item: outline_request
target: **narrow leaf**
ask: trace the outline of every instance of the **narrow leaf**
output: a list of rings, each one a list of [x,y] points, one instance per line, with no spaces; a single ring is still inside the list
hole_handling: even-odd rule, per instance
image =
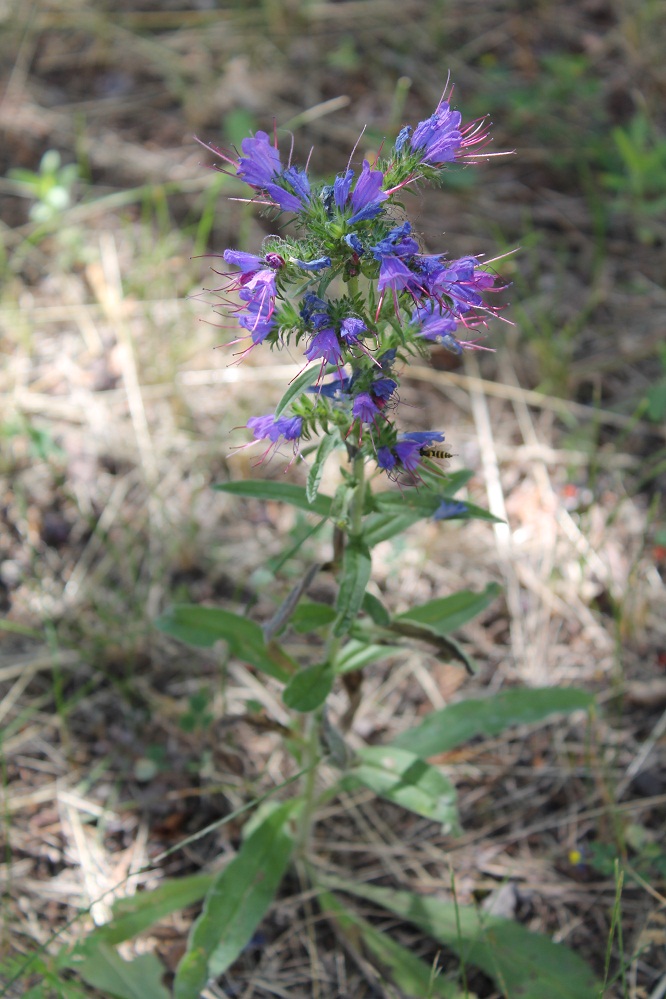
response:
[[[364,640],[352,639],[339,651],[334,664],[336,673],[343,673],[361,669],[372,663],[403,652],[402,646],[383,644],[369,644]]]
[[[350,537],[344,555],[337,602],[338,618],[334,628],[334,634],[339,637],[344,635],[349,631],[361,608],[371,573],[371,561],[368,549],[358,538]]]
[[[475,664],[473,660],[457,642],[452,638],[436,634],[431,628],[405,620],[394,619],[386,631],[428,643],[434,647],[439,655],[446,661],[456,660],[462,663],[472,676],[475,672]]]
[[[433,968],[410,951],[351,911],[329,892],[321,892],[318,896],[318,902],[322,911],[329,919],[333,918],[346,939],[349,946],[357,950],[359,934],[365,947],[382,976],[386,973],[405,995],[418,999],[430,999],[436,995],[447,999],[462,999],[462,994],[457,986],[433,972]]]
[[[442,824],[445,832],[456,832],[458,827],[455,789],[449,780],[435,767],[425,762],[412,752],[394,747],[374,746],[361,748],[357,754],[358,763],[350,771],[351,780],[362,784],[381,796],[417,814]]]
[[[277,406],[274,414],[277,419],[288,407],[291,403],[307,390],[317,379],[320,373],[320,367],[316,365],[308,367],[292,381],[280,400]]]
[[[504,691],[486,698],[462,701],[448,706],[427,716],[417,727],[403,733],[394,740],[393,745],[404,747],[425,758],[450,750],[478,735],[494,736],[511,726],[539,722],[554,713],[590,709],[594,699],[591,694],[575,688],[551,688],[516,689]]]
[[[238,481],[216,484],[213,489],[234,495],[270,501],[283,502],[308,512],[312,512],[325,517],[329,515],[332,501],[330,496],[318,494],[312,503],[308,502],[305,488],[290,483],[267,480],[251,480],[249,481]]]
[[[247,618],[219,608],[183,604],[176,606],[156,620],[156,625],[159,630],[189,644],[200,647],[211,647],[219,640],[227,641],[231,654],[279,680],[287,681],[289,674],[270,652],[260,626]]]
[[[92,941],[103,941],[108,944],[116,944],[135,936],[175,911],[183,909],[204,897],[211,884],[213,875],[209,874],[199,874],[163,882],[155,890],[142,892],[119,900],[113,904],[113,917],[111,921],[99,927],[86,936],[85,942],[88,946]]]
[[[306,498],[311,505],[316,499],[326,460],[330,454],[340,446],[340,439],[339,434],[335,431],[328,434],[323,438],[317,449],[316,455],[308,475],[306,491]]]
[[[467,590],[461,590],[447,597],[433,600],[419,606],[413,607],[408,611],[397,616],[395,620],[415,623],[441,636],[446,636],[486,609],[501,592],[501,587],[495,583],[490,583],[482,593],[477,593]]]
[[[352,882],[336,882],[326,879],[327,886],[342,890],[375,903],[412,923],[440,943],[450,948],[469,964],[478,967],[493,979],[507,999],[596,999],[600,994],[600,984],[587,964],[572,951],[542,935],[530,932],[517,922],[484,914],[471,907],[461,906],[432,897],[423,897],[407,891],[400,891]]]
[[[329,663],[322,663],[301,670],[292,677],[283,694],[283,699],[286,706],[301,712],[308,712],[314,710],[324,702],[332,689],[333,679],[333,672]]]
[[[174,999],[198,999],[200,992],[209,980],[222,974],[235,960],[249,941],[272,902],[290,859],[293,843],[286,826],[294,808],[294,802],[288,802],[271,812],[243,843],[238,854],[215,879],[206,897],[203,911],[192,927],[187,950],[178,968],[174,984]]]

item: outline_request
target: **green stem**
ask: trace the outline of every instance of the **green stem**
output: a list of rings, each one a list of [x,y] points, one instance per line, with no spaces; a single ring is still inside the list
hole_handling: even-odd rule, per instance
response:
[[[354,478],[356,482],[355,494],[352,502],[351,511],[351,534],[357,536],[362,533],[362,522],[365,499],[365,460],[362,454],[358,454],[354,459],[353,470]]]
[[[302,761],[303,768],[306,769],[302,792],[303,806],[298,817],[298,830],[296,840],[296,857],[303,860],[307,856],[313,823],[315,807],[316,781],[318,767],[321,757],[319,734],[321,723],[321,709],[306,716],[305,744]]]
[[[307,857],[316,806],[316,784],[318,767],[322,757],[320,736],[323,707],[308,715],[305,722],[304,745],[302,764],[305,771],[302,790],[303,806],[299,815],[296,843],[296,857],[303,860]],[[350,511],[351,516],[350,533],[354,535],[361,535],[365,496],[365,461],[362,455],[357,455],[354,460],[353,469],[354,478],[356,483]],[[326,661],[332,664],[335,660],[342,641],[341,637],[329,635],[326,650]]]

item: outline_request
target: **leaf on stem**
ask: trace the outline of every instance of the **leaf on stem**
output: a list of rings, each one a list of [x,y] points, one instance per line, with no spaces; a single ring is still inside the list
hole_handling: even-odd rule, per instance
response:
[[[369,551],[363,540],[350,535],[344,552],[342,568],[339,584],[337,604],[338,617],[334,629],[334,634],[338,637],[345,635],[351,628],[361,608],[371,573],[371,560]]]
[[[227,642],[231,654],[273,677],[284,682],[289,679],[290,673],[285,667],[285,657],[280,655],[279,646],[273,650],[266,645],[262,629],[257,623],[221,608],[185,604],[177,605],[156,620],[156,627],[161,631],[186,643],[199,647],[209,648],[222,639]]]
[[[432,999],[435,995],[447,999],[461,999],[461,992],[457,985],[442,978],[437,971],[406,948],[354,913],[332,894],[324,891],[317,896],[321,911],[329,920],[333,919],[351,948],[358,953],[360,941],[382,976],[386,973],[403,994],[418,999]]]
[[[443,598],[436,599],[415,607],[394,618],[394,623],[405,622],[417,625],[439,636],[447,636],[487,608],[502,591],[498,584],[490,583],[481,594],[466,590],[462,590]]]
[[[341,444],[339,433],[335,430],[326,435],[322,440],[317,449],[315,458],[308,475],[306,491],[306,498],[311,505],[316,499],[326,460],[331,453],[338,448]]]
[[[222,974],[240,954],[251,938],[272,902],[290,860],[293,844],[287,825],[298,803],[288,802],[270,812],[243,843],[237,855],[216,877],[206,897],[203,910],[191,929],[187,950],[178,967],[174,984],[174,999],[197,999],[208,981]]]
[[[424,932],[459,955],[465,962],[481,969],[495,981],[503,995],[510,999],[594,999],[601,994],[600,985],[592,971],[583,960],[565,946],[555,943],[545,936],[530,932],[518,922],[480,912],[471,906],[462,906],[432,897],[424,897],[408,891],[396,891],[376,886],[324,879],[324,884],[333,889],[345,891],[379,905],[419,927]]]
[[[427,716],[417,727],[403,733],[393,741],[393,745],[403,747],[425,758],[450,750],[479,735],[486,736],[496,735],[511,726],[539,722],[553,713],[589,709],[595,701],[590,693],[574,688],[560,688],[550,687],[507,690],[482,699],[466,700],[448,706]]]
[[[299,671],[292,677],[283,693],[283,699],[286,706],[300,712],[311,712],[324,703],[332,688],[333,682],[333,671],[329,663],[325,662],[308,667]]]
[[[237,481],[217,484],[212,488],[229,494],[269,501],[283,502],[308,512],[312,512],[325,517],[330,514],[332,498],[319,493],[311,503],[307,497],[306,490],[302,487],[290,483],[267,480],[251,480],[249,481]]]
[[[357,753],[357,762],[351,770],[344,784],[362,784],[381,796],[419,815],[440,823],[446,833],[458,832],[458,824],[455,789],[449,780],[434,766],[430,765],[410,751],[386,746],[371,746],[360,749]]]

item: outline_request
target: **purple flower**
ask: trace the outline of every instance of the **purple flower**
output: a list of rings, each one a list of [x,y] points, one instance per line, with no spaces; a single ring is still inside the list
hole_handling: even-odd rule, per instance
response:
[[[468,511],[468,507],[466,503],[459,501],[444,499],[433,515],[433,519],[438,520],[452,519],[465,516]]]
[[[420,153],[422,161],[434,166],[454,161],[457,153],[463,143],[463,135],[460,130],[461,118],[460,112],[451,110],[448,101],[442,101],[433,115],[429,118],[419,123],[409,141],[412,151]]]
[[[395,257],[387,256],[381,260],[377,289],[381,292],[388,288],[398,291],[406,288],[413,289],[417,286],[417,279],[411,270],[401,261]]]
[[[277,205],[284,211],[289,211],[298,213],[303,207],[298,197],[287,191],[282,187],[274,183],[268,183],[263,187]]]
[[[443,343],[447,340],[456,339],[452,336],[457,328],[458,323],[456,317],[450,309],[438,305],[430,299],[426,304],[415,309],[412,314],[412,324],[419,324],[418,335],[426,339]]]
[[[310,200],[310,185],[306,170],[300,170],[296,167],[290,166],[282,173],[282,178],[287,181],[302,205],[307,205]]]
[[[377,406],[368,393],[359,393],[355,398],[352,409],[352,414],[355,419],[360,419],[362,423],[372,423],[379,410]]]
[[[312,339],[309,346],[304,353],[309,362],[321,357],[323,362],[331,364],[338,364],[342,358],[341,349],[336,332],[333,328],[324,328],[317,333]]]
[[[223,258],[226,262],[238,267],[241,271],[243,275],[255,273],[263,268],[265,264],[264,258],[257,255],[231,249],[224,250]]]
[[[354,174],[353,170],[349,169],[342,175],[338,175],[334,181],[333,190],[335,203],[339,210],[343,210],[347,202],[351,188],[351,184]]]
[[[477,258],[469,256],[452,262],[442,268],[432,279],[431,286],[434,295],[446,295],[452,299],[458,311],[462,313],[472,308],[483,305],[483,299],[480,292],[494,285],[494,276],[479,269]]]
[[[280,417],[276,419],[273,414],[248,418],[246,426],[253,431],[254,440],[268,439],[275,444],[282,435],[287,440],[296,440],[301,436],[302,428],[302,419],[298,417]]]
[[[409,235],[411,232],[411,225],[408,221],[399,226],[394,229],[382,240],[374,246],[370,248],[376,260],[380,261],[387,256],[401,257],[406,256],[411,256],[418,253],[418,243]]]
[[[402,466],[408,471],[413,472],[418,466],[420,459],[420,449],[421,445],[418,442],[409,440],[402,440],[397,442],[393,450]]]
[[[259,301],[249,301],[244,309],[244,314],[239,316],[238,321],[239,325],[250,332],[252,341],[254,345],[261,343],[272,331],[275,327],[275,321],[272,317],[272,308],[267,310]]]
[[[237,174],[241,178],[249,185],[256,188],[265,189],[275,176],[280,174],[282,168],[278,150],[272,145],[266,132],[258,131],[255,136],[243,139],[241,146],[242,151],[245,155],[240,157]]]
[[[377,451],[377,463],[379,467],[385,470],[391,470],[397,463],[397,459],[390,448],[386,447],[380,447]]]
[[[364,161],[362,171],[357,181],[351,197],[352,206],[354,213],[349,220],[349,224],[374,218],[382,211],[381,203],[388,198],[388,194],[380,189],[384,179],[383,172],[371,170],[368,161]]]
[[[341,321],[340,336],[348,346],[352,346],[357,344],[363,333],[367,332],[367,327],[363,321],[356,317],[349,317]]]

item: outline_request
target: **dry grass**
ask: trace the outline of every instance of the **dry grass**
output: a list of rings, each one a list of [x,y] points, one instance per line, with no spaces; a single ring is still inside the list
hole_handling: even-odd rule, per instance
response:
[[[44,149],[56,147],[91,171],[85,197],[39,239],[11,185],[0,188],[7,261],[0,310],[1,344],[0,588],[4,617],[0,672],[5,848],[2,946],[8,958],[49,950],[109,918],[111,900],[212,864],[238,842],[235,822],[154,864],[157,856],[290,775],[293,766],[276,733],[246,717],[248,701],[259,701],[271,723],[287,721],[279,695],[236,661],[175,646],[154,631],[151,621],[173,598],[246,606],[260,620],[275,606],[262,566],[302,524],[289,510],[214,494],[213,482],[258,474],[233,428],[274,404],[297,359],[258,355],[232,368],[206,303],[191,297],[206,280],[206,261],[190,259],[214,178],[205,174],[191,132],[213,137],[240,107],[254,128],[315,108],[295,134],[301,152],[315,141],[317,169],[338,169],[366,121],[369,145],[395,126],[389,109],[398,76],[413,77],[408,116],[428,113],[451,66],[460,102],[481,92],[485,63],[521,80],[539,79],[538,56],[549,39],[557,51],[583,51],[598,75],[613,65],[601,98],[608,104],[664,98],[665,80],[641,11],[601,2],[570,9],[568,20],[547,4],[530,18],[499,4],[436,5],[371,1],[213,10],[104,8],[93,4],[33,4],[5,21],[2,173],[17,165],[35,168]],[[654,453],[663,456],[663,429],[634,418],[635,401],[654,376],[656,345],[664,334],[659,244],[637,244],[628,217],[612,220],[602,241],[590,194],[563,178],[532,121],[529,142],[520,142],[519,118],[496,114],[498,146],[518,146],[518,159],[483,169],[483,185],[427,195],[417,221],[431,250],[445,243],[453,255],[523,242],[524,252],[506,265],[519,326],[495,331],[498,354],[457,372],[415,367],[403,383],[402,403],[414,426],[444,427],[462,465],[476,470],[470,496],[506,520],[506,526],[426,524],[376,551],[373,579],[392,608],[498,579],[506,598],[461,636],[482,667],[474,679],[419,652],[369,672],[351,740],[379,741],[450,700],[511,685],[577,684],[596,691],[600,708],[591,723],[576,717],[473,744],[440,760],[459,788],[463,837],[454,839],[365,795],[333,802],[316,828],[316,855],[327,870],[449,896],[452,874],[461,903],[482,899],[576,949],[602,971],[615,887],[585,859],[589,842],[611,843],[626,861],[622,954],[616,944],[611,971],[627,966],[607,996],[660,999],[666,990],[664,879],[640,867],[641,842],[661,842],[666,803],[663,553],[651,541],[660,521],[658,474],[638,488]],[[390,994],[367,962],[354,960],[297,884],[291,884],[258,939],[212,995],[361,997]],[[263,225],[234,203],[219,200],[209,245],[258,245]],[[172,971],[181,955],[192,914],[183,914],[134,946],[155,950]],[[436,954],[407,927],[376,914],[373,918],[430,961]],[[211,719],[189,731],[183,719],[202,690]],[[479,976],[470,982],[482,997],[494,994]],[[342,691],[332,699],[333,714],[347,709]],[[317,557],[325,543],[312,541],[304,555]]]

